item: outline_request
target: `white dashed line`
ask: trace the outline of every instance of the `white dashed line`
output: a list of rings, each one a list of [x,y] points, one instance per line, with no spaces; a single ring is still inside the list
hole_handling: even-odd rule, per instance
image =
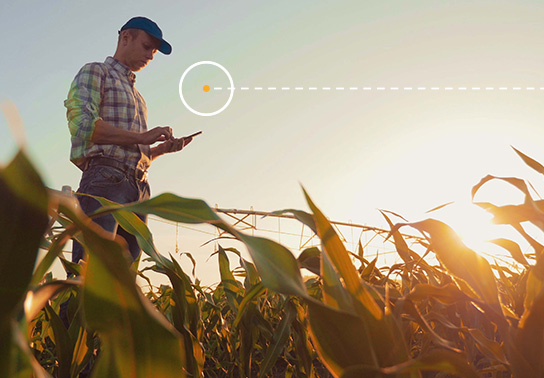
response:
[[[449,91],[478,91],[482,90],[491,91],[497,90],[506,91],[510,89],[507,87],[451,87],[429,87],[431,88],[423,87],[362,87],[362,91],[370,91],[374,89],[380,91],[384,91],[388,90],[393,91],[411,91],[415,90],[422,91],[429,89],[433,91],[438,91],[442,90]],[[358,91],[360,87],[321,87],[320,89],[327,91],[333,90],[342,91],[349,89],[351,91]],[[240,90],[244,91],[248,91],[252,89],[258,91],[266,90],[271,91],[275,91],[279,89],[278,87],[256,87],[252,88],[248,87],[240,87]],[[539,90],[544,91],[544,87],[512,87],[511,90],[518,91],[524,90],[531,91]],[[231,90],[235,90],[236,88],[213,87],[213,90],[217,91],[221,91],[224,89]],[[315,91],[319,89],[319,87],[307,87],[306,90]],[[293,89],[297,91],[302,91],[306,89],[303,87],[294,87]],[[291,87],[280,87],[282,91],[287,91],[291,90]]]

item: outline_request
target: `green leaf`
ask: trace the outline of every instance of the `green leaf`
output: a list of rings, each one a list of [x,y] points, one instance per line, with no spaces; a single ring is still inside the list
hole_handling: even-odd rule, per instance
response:
[[[138,377],[174,377],[185,376],[181,369],[185,366],[185,349],[177,331],[170,324],[141,293],[135,284],[135,273],[129,269],[131,260],[124,240],[119,237],[114,240],[98,226],[88,220],[81,220],[74,218],[73,220],[82,231],[84,246],[88,255],[88,261],[83,273],[85,280],[82,291],[84,315],[88,326],[100,334],[102,342],[101,354],[93,370],[93,377],[125,376]]]
[[[530,266],[529,265],[518,244],[509,239],[501,238],[497,238],[499,239],[490,240],[490,242],[495,244],[507,250],[516,261],[526,267]]]
[[[68,332],[60,318],[48,304],[45,308],[51,327],[53,331],[56,356],[58,363],[58,376],[61,378],[69,378],[70,374],[73,351],[73,346],[74,344],[70,338]]]
[[[10,361],[9,372],[6,377],[13,378],[26,378],[30,377],[39,378],[52,378],[52,376],[45,371],[35,357],[29,347],[26,339],[18,327],[17,323],[11,321],[13,340],[0,340],[0,343],[5,342],[11,342],[11,353],[7,357]],[[2,367],[7,369],[7,366]]]
[[[230,265],[229,260],[224,250],[219,244],[217,253],[218,253],[221,282],[227,298],[227,301],[231,310],[235,314],[237,314],[239,305],[238,297],[242,298],[242,290],[241,286],[235,279],[230,269]]]
[[[297,295],[303,297],[307,296],[306,289],[302,279],[297,261],[291,252],[285,247],[280,244],[265,238],[249,236],[238,232],[238,238],[245,243],[265,286],[270,289],[288,295]]]
[[[312,358],[311,353],[314,354],[314,349],[310,342],[307,332],[306,328],[297,317],[292,324],[292,332],[294,344],[295,351],[297,359],[296,368],[308,377],[312,376]],[[299,314],[303,311],[300,304],[297,304]]]
[[[301,253],[297,259],[301,267],[304,268],[317,275],[320,275],[321,267],[320,269],[321,251],[316,247],[312,247],[306,249]]]
[[[283,246],[268,239],[246,235],[236,230],[219,218],[215,212],[202,200],[190,199],[180,197],[167,193],[142,202],[121,206],[108,206],[97,211],[94,216],[115,211],[122,208],[122,210],[145,214],[153,214],[173,221],[185,223],[208,223],[230,233],[245,243],[265,286],[273,290],[286,294],[305,296],[306,292],[296,259],[288,249]]]
[[[300,210],[290,209],[284,209],[286,210],[281,210],[272,212],[272,214],[277,214],[275,215],[289,213],[293,214],[294,217],[302,223],[310,228],[313,232],[317,234],[317,230],[316,225],[314,219],[312,215],[306,212]]]
[[[186,370],[190,375],[197,376],[201,376],[204,364],[204,358],[202,346],[197,338],[200,332],[201,324],[200,312],[195,294],[191,285],[190,279],[183,271],[181,267],[171,255],[172,268],[165,266],[164,271],[172,284],[172,299],[174,303],[173,315],[175,328],[183,335],[186,354]]]
[[[94,348],[92,335],[89,334],[85,328],[79,326],[77,337],[74,346],[74,350],[72,358],[72,366],[70,372],[70,377],[78,377],[80,372],[83,370],[89,361],[94,351]]]
[[[485,355],[502,363],[508,366],[508,362],[500,344],[487,338],[480,329],[467,329],[468,332],[476,342],[478,347]]]
[[[104,208],[98,209],[94,215],[103,213],[107,209],[116,209],[112,214],[121,227],[129,233],[135,236],[141,249],[158,264],[161,266],[171,266],[171,262],[157,252],[153,241],[153,237],[148,227],[134,212],[126,210],[127,206],[123,207],[116,203],[101,197],[92,196],[104,206]]]
[[[32,279],[30,283],[31,286],[37,286],[42,279],[61,252],[64,246],[77,231],[76,229],[72,227],[64,231],[59,235],[55,239],[51,244],[45,256],[41,260],[38,265],[33,274]]]
[[[378,257],[376,257],[367,265],[366,265],[361,274],[362,279],[366,281],[371,281],[369,280],[373,277],[372,273],[374,272],[377,260]]]
[[[321,276],[323,284],[322,291],[324,304],[339,310],[354,314],[356,313],[353,302],[352,297],[346,288],[343,286],[341,278],[337,271],[335,270],[331,261],[327,254],[321,254]]]
[[[330,223],[319,209],[315,205],[305,191],[304,192],[306,199],[314,215],[317,231],[323,245],[323,249],[343,280],[347,290],[364,305],[366,309],[377,319],[383,318],[383,312],[374,299],[370,288],[363,284],[354,265],[349,256],[343,244]]]
[[[514,150],[522,159],[528,166],[532,168],[539,173],[544,174],[544,166],[535,160],[524,154],[518,150],[516,148],[512,147]]]
[[[47,208],[48,204],[47,193],[39,176],[23,153],[19,152],[8,166],[0,170],[0,295],[2,302],[0,309],[0,376],[5,377],[9,376],[10,367],[11,335],[11,318],[15,313],[16,308],[21,305],[31,279],[33,270],[42,238],[48,224]]]
[[[49,282],[40,286],[33,291],[28,291],[25,303],[25,313],[28,321],[32,321],[50,300],[60,292],[75,286],[77,286],[82,282],[78,279],[71,280],[57,280]]]
[[[456,348],[454,343],[450,341],[445,339],[435,332],[434,330],[421,313],[415,304],[408,300],[401,304],[402,306],[403,312],[412,316],[414,321],[418,324],[432,340],[434,344],[453,351],[458,353],[461,351]]]
[[[413,301],[417,301],[426,300],[431,298],[445,304],[453,304],[459,302],[463,302],[470,301],[470,298],[464,293],[454,284],[450,283],[441,287],[427,284],[416,284],[407,296],[407,298]]]
[[[145,201],[124,206],[123,209],[127,211],[131,211],[136,213],[153,214],[165,219],[177,222],[193,224],[204,223],[210,223],[222,227],[223,223],[217,215],[204,201],[196,199],[191,199],[180,197],[170,193],[165,193]],[[103,211],[108,211],[106,207]]]
[[[317,301],[307,300],[309,316],[310,332],[314,346],[319,354],[322,361],[335,376],[340,376],[345,372],[347,368],[361,363],[367,365],[372,366],[377,368],[379,365],[366,324],[357,316],[328,307]]]
[[[544,317],[544,292],[541,292],[534,301],[531,307],[520,322],[518,331],[515,337],[515,347],[521,356],[527,361],[527,365],[531,366],[531,370],[522,372],[525,377],[537,377],[541,376],[544,369],[544,323],[542,320]],[[526,368],[525,364],[518,366],[513,366],[515,372],[521,372]],[[517,364],[518,360],[514,360],[512,365]]]
[[[237,310],[236,317],[233,323],[233,327],[238,327],[241,320],[245,313],[248,306],[252,301],[263,293],[264,293],[266,289],[261,282],[254,286],[246,293]]]
[[[297,312],[295,307],[291,301],[288,301],[285,307],[285,314],[282,318],[280,323],[277,329],[274,333],[274,337],[271,343],[268,347],[265,355],[261,364],[258,377],[267,377],[270,371],[283,351],[287,343],[290,333],[292,324],[296,317]]]
[[[413,253],[409,248],[401,233],[397,230],[391,232],[390,236],[392,234],[397,252],[404,262],[408,263],[412,261],[411,251]],[[389,227],[393,230],[394,226],[389,217],[382,211],[380,211],[386,220],[389,225]]]
[[[432,219],[428,219],[423,221],[407,224],[430,235],[431,242],[431,246],[439,260],[449,272],[459,279],[465,281],[469,286],[479,297],[479,298],[495,308],[500,308],[497,288],[494,275],[488,262],[473,251],[465,246],[457,234],[447,225],[442,222]]]
[[[478,378],[479,376],[474,367],[468,363],[464,355],[445,350],[433,350],[422,355],[416,359],[412,359],[406,362],[394,366],[378,369],[368,366],[354,366],[346,371],[342,378],[354,378],[366,376],[375,376],[379,373],[394,376],[398,376],[399,374],[416,373],[423,371],[435,371],[442,372],[465,378]]]
[[[100,197],[94,197],[108,209],[115,209],[112,213],[114,217],[121,227],[136,237],[139,245],[142,249],[158,266],[158,270],[168,276],[173,288],[173,300],[175,304],[173,312],[174,324],[183,337],[185,343],[187,370],[188,374],[200,375],[204,364],[204,360],[202,347],[196,338],[200,324],[199,310],[189,277],[185,274],[177,262],[171,256],[170,260],[159,254],[155,247],[152,235],[147,226],[135,213],[126,210],[126,206],[116,209],[117,204]],[[202,201],[185,200],[175,196],[168,201],[177,201],[181,205],[176,208],[178,212],[170,216],[190,217],[194,211],[195,218],[201,217],[208,212],[202,208]],[[164,211],[164,202],[152,200],[150,204],[146,204],[143,209],[150,212],[157,211],[153,206],[157,206],[160,211]],[[96,213],[101,213],[105,209],[99,209]],[[194,262],[189,253],[189,258]]]
[[[246,276],[244,285],[246,289],[247,290],[252,288],[252,287],[261,283],[261,280],[256,268],[254,264],[244,259],[240,256],[240,258],[239,256],[240,264],[246,272]]]

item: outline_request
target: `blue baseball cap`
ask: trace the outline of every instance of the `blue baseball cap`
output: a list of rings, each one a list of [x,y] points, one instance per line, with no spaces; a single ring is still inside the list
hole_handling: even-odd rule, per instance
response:
[[[172,49],[171,45],[163,39],[162,31],[156,23],[149,19],[145,17],[138,16],[132,18],[121,28],[119,32],[128,29],[139,29],[144,31],[151,36],[159,40],[161,44],[158,50],[167,56],[171,53]]]

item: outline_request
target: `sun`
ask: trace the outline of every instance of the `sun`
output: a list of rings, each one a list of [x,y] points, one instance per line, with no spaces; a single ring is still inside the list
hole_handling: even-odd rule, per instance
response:
[[[497,260],[498,263],[511,260],[509,253],[505,250],[490,242],[495,239],[504,238],[516,241],[519,241],[519,236],[515,230],[510,226],[506,225],[497,225],[492,222],[492,215],[469,201],[466,202],[454,203],[438,217],[438,213],[436,218],[449,225],[459,236],[465,245],[490,261]]]

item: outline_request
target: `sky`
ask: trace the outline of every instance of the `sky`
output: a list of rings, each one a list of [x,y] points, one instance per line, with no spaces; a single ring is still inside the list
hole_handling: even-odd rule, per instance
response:
[[[63,103],[72,80],[82,65],[114,55],[118,29],[132,16],[143,15],[157,22],[174,49],[169,57],[158,53],[148,67],[137,73],[136,86],[147,102],[149,127],[170,125],[178,137],[202,130],[203,134],[181,152],[165,156],[154,162],[149,175],[153,195],[169,191],[184,197],[201,198],[214,207],[272,211],[287,208],[308,209],[301,190],[303,186],[328,218],[385,227],[378,209],[392,210],[414,221],[431,216],[425,211],[453,200],[454,204],[435,214],[468,236],[486,215],[470,204],[470,188],[487,174],[528,178],[538,189],[542,179],[521,162],[510,145],[543,162],[544,81],[541,74],[544,61],[544,3],[537,1],[445,1],[441,0],[385,1],[340,0],[336,1],[140,1],[125,2],[97,1],[3,1],[0,8],[4,53],[0,63],[0,100],[15,103],[25,124],[28,150],[48,186],[59,190],[65,184],[77,189],[81,172],[69,162],[70,140]],[[230,73],[236,89],[228,108],[213,117],[203,117],[193,113],[182,104],[179,94],[180,78],[187,68],[200,61],[216,61]],[[226,75],[216,67],[202,64],[189,72],[182,86],[190,106],[209,113],[222,107],[229,95]],[[481,193],[481,200],[510,203],[521,200],[517,192],[492,184]],[[4,120],[0,116],[0,162],[7,163],[17,149]],[[171,250],[171,230],[151,224],[159,249]],[[208,93],[201,90],[205,83],[213,88]]]

